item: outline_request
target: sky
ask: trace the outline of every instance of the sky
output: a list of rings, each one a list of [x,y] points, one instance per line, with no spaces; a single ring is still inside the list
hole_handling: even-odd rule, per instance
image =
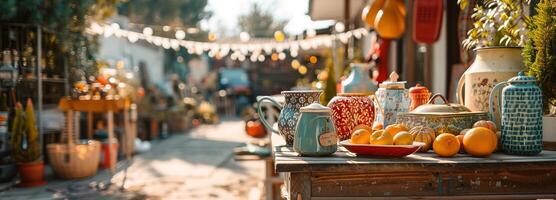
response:
[[[306,29],[311,28],[316,29],[323,26],[323,22],[313,22],[307,14],[308,12],[309,0],[209,0],[208,5],[206,9],[211,10],[213,14],[212,18],[201,23],[201,28],[213,32],[223,34],[228,34],[225,36],[238,35],[239,31],[237,23],[238,17],[248,13],[252,3],[258,3],[265,10],[272,12],[276,19],[289,21],[284,30],[288,34],[293,35],[302,33]]]

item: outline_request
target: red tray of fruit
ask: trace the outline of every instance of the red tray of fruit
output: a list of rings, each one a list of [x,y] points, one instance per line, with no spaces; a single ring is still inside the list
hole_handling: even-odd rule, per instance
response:
[[[420,142],[415,142],[411,145],[382,145],[360,144],[352,144],[349,139],[340,142],[340,145],[344,147],[349,151],[358,155],[370,156],[387,157],[403,157],[409,155],[418,151],[420,147],[425,144]]]

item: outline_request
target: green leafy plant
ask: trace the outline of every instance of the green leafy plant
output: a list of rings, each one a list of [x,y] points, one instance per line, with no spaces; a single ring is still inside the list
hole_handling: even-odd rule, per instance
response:
[[[15,110],[15,116],[12,127],[11,145],[12,151],[13,156],[16,161],[21,163],[30,162],[36,161],[40,159],[41,155],[40,151],[40,144],[39,137],[36,125],[35,117],[33,109],[33,105],[29,98],[24,112],[21,103],[17,103]]]
[[[523,52],[524,62],[528,75],[535,76],[538,81],[539,86],[542,88],[545,106],[545,110],[548,110],[548,105],[556,106],[556,22],[556,2],[551,0],[541,0],[536,8],[537,15],[533,16],[528,26],[529,31],[528,36],[530,38],[525,44]]]
[[[485,0],[475,6],[474,11],[471,17],[474,21],[473,27],[467,33],[467,38],[462,43],[465,49],[471,49],[481,47],[504,46],[509,47],[523,46],[526,39],[526,35],[527,31],[526,26],[527,17],[524,12],[526,5],[528,5],[528,0]],[[459,5],[463,9],[470,5],[469,4],[468,0],[458,0]]]

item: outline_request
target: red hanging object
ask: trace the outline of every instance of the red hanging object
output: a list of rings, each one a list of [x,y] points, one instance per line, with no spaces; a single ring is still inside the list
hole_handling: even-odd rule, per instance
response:
[[[386,39],[382,39],[380,42],[379,55],[379,59],[377,63],[377,66],[379,74],[377,78],[377,82],[381,83],[387,79],[388,73],[388,56],[389,48],[391,40]]]
[[[413,15],[414,13],[412,27],[413,25],[413,33],[412,37],[415,42],[420,43],[432,44],[438,40],[441,28],[442,28],[443,8],[444,7],[443,2],[445,0],[414,0]]]

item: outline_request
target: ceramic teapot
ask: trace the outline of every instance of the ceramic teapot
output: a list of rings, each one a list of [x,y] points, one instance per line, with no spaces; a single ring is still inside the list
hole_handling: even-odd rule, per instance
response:
[[[337,135],[331,119],[331,109],[318,103],[313,103],[300,109],[300,116],[297,123],[293,149],[303,156],[323,156],[333,154],[337,149]]]
[[[499,125],[501,132],[501,142],[503,151],[510,154],[525,155],[535,155],[541,152],[543,147],[542,138],[542,123],[543,109],[541,89],[535,83],[535,77],[525,76],[523,72],[519,72],[518,76],[514,77],[507,81],[500,82],[495,86],[490,94],[490,105],[489,109],[492,121],[496,121],[497,116],[494,112],[494,105],[498,105],[498,110],[500,110],[501,121]],[[499,102],[494,102],[494,96],[500,94],[501,91]]]
[[[322,92],[321,90],[301,90],[299,91],[285,91],[281,92],[285,98],[285,105],[283,106],[276,102],[272,97],[268,96],[264,96],[259,98],[257,107],[258,111],[261,121],[265,127],[273,132],[277,133],[283,136],[286,141],[286,145],[292,145],[294,140],[295,128],[298,120],[299,114],[299,109],[312,103],[319,101],[319,97]],[[262,111],[262,101],[270,101],[274,105],[281,109],[280,114],[278,120],[278,130],[274,129],[272,126],[264,117],[265,116]]]

